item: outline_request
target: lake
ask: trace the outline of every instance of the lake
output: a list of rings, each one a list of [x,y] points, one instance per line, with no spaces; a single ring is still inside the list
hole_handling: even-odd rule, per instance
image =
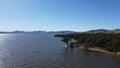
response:
[[[120,56],[118,56],[107,54],[95,52],[87,52],[78,48],[72,48],[66,47],[64,43],[63,42],[62,43],[60,38],[56,38],[51,34],[0,34],[0,68],[120,68]]]

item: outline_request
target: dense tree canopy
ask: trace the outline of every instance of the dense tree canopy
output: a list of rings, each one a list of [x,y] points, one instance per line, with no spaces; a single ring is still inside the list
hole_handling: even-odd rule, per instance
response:
[[[71,34],[57,35],[54,36],[58,37],[62,37],[65,42],[69,42],[70,40],[68,39],[74,39],[76,44],[82,44],[86,42],[89,43],[90,47],[100,47],[104,49],[109,51],[116,52],[120,51],[120,34],[108,33],[110,34],[102,33],[80,33],[78,34]]]

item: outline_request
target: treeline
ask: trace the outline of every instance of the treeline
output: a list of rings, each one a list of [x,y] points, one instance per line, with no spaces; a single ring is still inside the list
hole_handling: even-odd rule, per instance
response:
[[[63,40],[68,46],[69,43],[72,39],[76,41],[74,42],[78,47],[81,43],[82,44],[87,42],[88,43],[90,47],[99,47],[112,52],[116,52],[120,51],[120,34],[118,34],[110,33],[112,34],[108,33],[110,34],[102,33],[94,33],[96,34],[92,33],[81,33],[77,34],[70,34],[58,35],[54,35],[57,37],[62,37],[63,38],[62,42]]]

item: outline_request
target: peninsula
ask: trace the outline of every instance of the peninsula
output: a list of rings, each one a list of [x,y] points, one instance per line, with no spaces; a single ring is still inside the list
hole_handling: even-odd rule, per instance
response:
[[[87,48],[87,50],[94,51],[102,52],[107,53],[113,54],[120,55],[120,31],[119,29],[111,30],[105,30],[101,29],[103,30],[93,30],[85,32],[81,32],[77,33],[79,32],[68,34],[56,34],[55,37],[61,37],[63,42],[65,42],[68,47],[74,47]]]

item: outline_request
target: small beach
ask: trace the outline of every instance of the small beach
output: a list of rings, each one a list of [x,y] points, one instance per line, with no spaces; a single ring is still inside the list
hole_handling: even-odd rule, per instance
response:
[[[90,47],[89,46],[88,51],[92,51],[104,53],[111,54],[115,55],[120,56],[120,52],[111,52],[98,47]],[[80,49],[84,49],[84,47],[82,46],[80,46]]]

